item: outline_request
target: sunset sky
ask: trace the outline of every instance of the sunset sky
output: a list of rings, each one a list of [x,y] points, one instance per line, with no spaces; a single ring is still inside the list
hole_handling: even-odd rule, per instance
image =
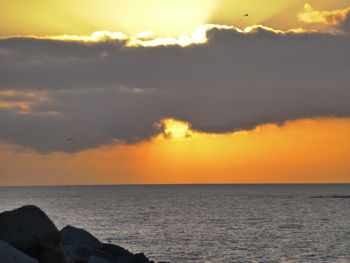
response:
[[[198,183],[350,183],[350,5],[348,0],[287,0],[283,1],[261,0],[99,0],[43,1],[6,0],[0,5],[0,185],[142,184]]]

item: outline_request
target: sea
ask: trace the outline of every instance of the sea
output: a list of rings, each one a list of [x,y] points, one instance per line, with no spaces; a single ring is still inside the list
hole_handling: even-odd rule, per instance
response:
[[[143,252],[151,259],[157,262],[161,261],[173,263],[190,263],[278,262],[350,262],[350,184],[291,184],[281,185],[124,185],[102,186],[63,186],[41,187],[0,187],[0,212],[29,204],[36,205],[45,211],[59,229],[67,225],[71,225],[85,229],[104,242],[110,242],[121,246],[134,253]]]

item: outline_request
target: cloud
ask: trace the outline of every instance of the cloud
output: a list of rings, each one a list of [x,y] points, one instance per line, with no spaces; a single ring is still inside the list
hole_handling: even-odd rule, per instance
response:
[[[43,91],[27,90],[28,91],[6,90],[0,90],[0,109],[7,109],[19,114],[43,114],[54,115],[54,112],[37,112],[33,111],[34,108],[42,103],[45,103],[49,101],[49,99]]]
[[[304,7],[304,11],[298,14],[298,19],[303,22],[310,23],[315,23],[324,24],[332,26],[338,26],[342,28],[342,29],[346,29],[343,26],[348,23],[347,21],[349,20],[350,14],[350,7],[343,9],[328,11],[322,11],[314,10],[311,6],[310,4],[305,4]]]
[[[148,47],[171,46],[177,45],[184,47],[197,44],[204,44],[208,41],[207,36],[207,32],[212,29],[220,29],[233,30],[242,33],[250,33],[261,29],[279,34],[296,33],[306,33],[307,31],[303,29],[293,29],[285,31],[283,30],[276,30],[272,28],[261,25],[256,25],[247,27],[243,30],[234,26],[210,24],[205,24],[200,26],[189,36],[183,35],[179,37],[154,37],[154,32],[150,31],[142,32],[133,36],[128,36],[119,32],[115,33],[107,31],[96,31],[89,36],[77,35],[64,35],[42,36],[15,36],[19,38],[25,38],[49,40],[56,40],[89,43],[94,43],[113,40],[119,41],[121,44],[127,47]],[[104,52],[101,56],[106,56]],[[9,37],[3,37],[4,40]],[[0,50],[0,53],[5,51]]]
[[[126,46],[125,40],[109,39],[93,42],[27,38],[0,39],[0,89],[3,94],[10,91],[22,97],[21,101],[31,102],[28,114],[21,114],[14,104],[11,108],[0,107],[0,139],[8,143],[30,147],[43,152],[62,151],[78,151],[106,144],[121,143],[132,143],[152,137],[157,131],[155,124],[165,118],[173,118],[189,122],[193,128],[201,131],[219,133],[252,128],[265,123],[282,123],[288,120],[328,116],[350,117],[350,55],[348,51],[350,37],[344,34],[338,35],[313,32],[281,32],[258,26],[245,32],[232,28],[211,28],[206,32],[207,42],[185,46],[174,45],[164,46]],[[68,137],[75,137],[75,142],[68,144],[64,141]],[[10,98],[2,95],[3,102],[10,103]],[[25,96],[31,92],[36,94],[32,99]],[[36,100],[44,94],[45,100]]]

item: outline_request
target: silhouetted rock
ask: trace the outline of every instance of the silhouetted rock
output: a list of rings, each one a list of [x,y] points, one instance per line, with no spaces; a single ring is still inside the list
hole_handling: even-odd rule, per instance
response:
[[[27,255],[16,249],[7,243],[3,241],[0,240],[0,262],[7,263],[37,263],[39,262],[35,259]]]
[[[89,258],[87,263],[113,263],[110,261],[108,261],[102,258],[96,257],[97,256],[93,256],[89,257]]]
[[[81,229],[71,226],[67,226],[61,230],[62,241],[65,249],[70,258],[77,262],[87,262],[92,257],[96,257],[107,261],[125,263],[132,258],[133,258],[133,254],[121,247],[116,245],[110,244],[106,244],[101,242],[91,234],[85,230]]]
[[[10,211],[0,213],[0,263],[155,263],[147,258],[143,253],[133,254],[121,247],[113,244],[100,242],[97,238],[85,230],[71,226],[67,226],[59,232],[56,227],[44,212],[37,207],[33,206],[26,206]]]
[[[35,206],[23,206],[23,207],[10,211],[0,213],[0,239],[8,243],[17,249],[34,258],[38,259],[40,263],[69,263],[68,259],[62,247],[60,233],[52,222],[44,212]]]
[[[129,261],[126,262],[129,263],[150,263],[150,262],[146,256],[142,253],[137,253],[139,254],[135,254]]]
[[[68,225],[68,226],[64,227],[60,232],[61,232],[62,242],[64,246],[68,246],[83,247],[87,249],[94,249],[100,246],[101,242],[91,234],[85,230]]]
[[[116,257],[123,256],[131,256],[132,254],[127,250],[117,245],[112,244],[108,243],[101,243],[101,246],[99,248],[100,250],[110,254]]]

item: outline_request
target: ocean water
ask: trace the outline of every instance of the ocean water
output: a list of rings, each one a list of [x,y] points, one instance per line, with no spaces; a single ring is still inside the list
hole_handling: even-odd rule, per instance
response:
[[[33,204],[42,208],[60,229],[68,224],[83,228],[91,232],[102,241],[115,243],[128,249],[132,252],[143,252],[150,258],[156,261],[165,261],[175,263],[195,262],[199,263],[270,262],[350,262],[350,198],[331,198],[326,196],[339,195],[350,195],[350,185],[337,185],[160,185],[138,186],[90,186],[34,187],[0,187],[0,211],[9,210],[28,204]],[[327,198],[312,198],[321,195]]]

